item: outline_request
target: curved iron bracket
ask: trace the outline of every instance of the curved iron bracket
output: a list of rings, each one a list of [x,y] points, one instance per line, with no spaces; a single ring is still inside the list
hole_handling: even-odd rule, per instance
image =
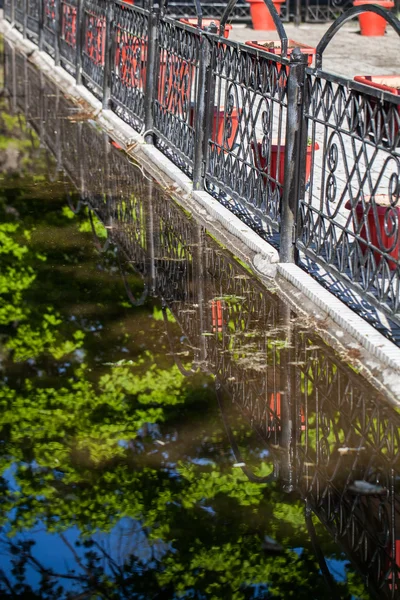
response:
[[[80,196],[76,206],[77,207],[73,206],[71,196],[72,196],[71,192],[66,192],[67,198],[67,202],[68,206],[70,209],[74,214],[78,214],[80,210],[83,203],[83,202]]]
[[[145,281],[144,283],[144,288],[143,292],[139,298],[137,299],[134,297],[126,279],[125,273],[122,267],[121,261],[120,259],[118,249],[117,252],[117,256],[118,264],[120,272],[124,285],[128,298],[131,304],[135,307],[142,306],[146,300],[148,295],[148,287]]]
[[[336,34],[345,23],[362,13],[367,12],[372,12],[382,17],[390,24],[399,36],[400,34],[400,21],[393,14],[379,6],[366,4],[356,7],[352,7],[344,13],[331,25],[322,38],[316,48],[315,70],[322,70],[322,56],[326,48]]]
[[[215,385],[217,399],[223,422],[235,459],[237,463],[244,463],[241,467],[242,471],[251,482],[261,484],[266,484],[276,480],[275,471],[269,475],[262,477],[255,475],[245,464],[242,458],[241,453],[235,439],[231,428],[225,416],[221,395],[221,388],[222,386],[218,380],[216,380]]]
[[[90,222],[95,245],[96,249],[99,253],[105,253],[108,249],[110,245],[111,239],[110,241],[110,236],[107,232],[107,238],[104,244],[105,245],[102,245],[98,236],[96,233],[94,223],[93,224],[92,212],[93,211],[89,210],[89,218]]]
[[[220,20],[219,36],[224,36],[225,26],[230,15],[237,3],[237,0],[229,0],[229,1],[224,11]]]
[[[305,520],[311,543],[327,587],[330,593],[330,600],[334,600],[339,597],[337,586],[328,567],[323,553],[318,543],[317,536],[314,525],[312,521],[312,510],[309,504],[309,500],[306,498],[305,509]]]
[[[189,370],[184,367],[179,357],[175,354],[171,335],[169,331],[168,324],[167,311],[166,313],[168,307],[164,299],[162,299],[162,311],[165,328],[170,348],[171,354],[173,355],[176,366],[184,377],[188,377],[194,374],[198,369],[198,362],[196,358],[194,360],[191,369]]]
[[[198,22],[197,24],[199,29],[203,28],[202,27],[202,9],[201,5],[200,0],[193,0],[195,1],[195,5]]]
[[[264,2],[269,11],[271,15],[278,34],[281,42],[282,55],[283,59],[287,57],[288,43],[288,38],[284,27],[281,19],[272,1],[273,0],[264,0]],[[227,5],[221,18],[220,23],[219,35],[222,36],[224,35],[225,27],[227,21],[237,2],[237,0],[229,0]]]

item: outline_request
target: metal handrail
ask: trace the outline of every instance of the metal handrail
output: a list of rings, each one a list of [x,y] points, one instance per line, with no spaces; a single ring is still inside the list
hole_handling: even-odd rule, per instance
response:
[[[351,8],[344,13],[339,17],[334,22],[326,32],[316,47],[316,55],[315,66],[316,70],[322,70],[322,57],[326,48],[336,34],[342,27],[346,23],[354,18],[354,17],[366,12],[372,12],[384,18],[393,28],[400,37],[400,20],[387,10],[377,5],[364,4],[360,6]]]
[[[282,57],[286,58],[288,49],[288,38],[284,27],[281,19],[272,1],[273,0],[263,0],[270,13],[280,39],[282,51]],[[223,36],[226,24],[229,17],[235,7],[237,3],[237,0],[229,0],[229,1],[223,14],[220,21],[219,35]]]

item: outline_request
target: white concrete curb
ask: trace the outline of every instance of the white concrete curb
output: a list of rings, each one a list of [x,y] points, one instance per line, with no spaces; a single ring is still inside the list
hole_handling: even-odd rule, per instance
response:
[[[369,352],[375,356],[385,364],[397,370],[400,370],[400,349],[387,339],[368,323],[322,286],[308,274],[294,264],[283,263],[279,263],[278,268],[278,273],[306,295],[317,306],[330,316],[342,329],[353,337]],[[400,377],[399,379],[399,389],[400,387]]]
[[[278,274],[298,289],[346,332],[350,335],[366,350],[388,367],[400,372],[400,349],[392,343],[311,277],[295,265],[279,263],[279,256],[276,249],[260,237],[237,217],[206,192],[194,191],[192,182],[187,176],[155,147],[145,143],[144,138],[110,110],[104,110],[100,101],[83,86],[77,86],[73,77],[60,67],[55,67],[54,62],[46,53],[40,52],[32,42],[23,39],[22,35],[12,27],[3,19],[0,23],[1,32],[12,41],[24,52],[29,55],[29,60],[40,68],[68,94],[77,99],[86,101],[93,109],[93,117],[109,134],[114,136],[123,149],[136,158],[149,159],[157,170],[162,172],[197,203],[201,205],[212,218],[254,253],[251,260],[253,270],[261,276],[273,278]]]

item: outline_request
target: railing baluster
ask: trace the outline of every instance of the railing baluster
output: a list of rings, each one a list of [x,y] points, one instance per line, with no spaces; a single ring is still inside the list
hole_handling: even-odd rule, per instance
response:
[[[304,175],[299,177],[300,168],[303,172],[305,168],[305,152],[301,145],[301,133],[303,113],[305,71],[308,57],[295,49],[291,55],[287,88],[287,112],[285,158],[283,193],[281,208],[281,225],[280,258],[282,262],[294,262],[294,238],[299,199],[302,192],[299,187],[302,182],[304,194]]]
[[[23,30],[23,38],[25,39],[27,36],[27,22],[29,7],[29,0],[25,0],[24,3],[24,7],[23,24],[22,22]]]
[[[43,49],[44,33],[43,35],[44,19],[44,0],[39,0],[39,28],[38,45],[39,51],[42,51]]]
[[[85,0],[78,0],[77,11],[76,34],[76,81],[77,85],[82,85],[82,64],[83,42],[84,16],[84,12]]]
[[[205,158],[208,144],[207,125],[208,121],[207,116],[209,105],[207,102],[208,96],[207,92],[211,86],[210,75],[211,53],[210,44],[207,38],[202,36],[201,42],[198,79],[198,86],[195,113],[195,141],[194,156],[193,179],[194,189],[200,191],[204,189],[205,166]]]
[[[112,53],[113,44],[112,43],[113,11],[113,0],[108,0],[106,12],[106,21],[105,44],[105,61],[104,68],[103,91],[103,108],[108,109],[109,107],[111,91],[111,77]]]
[[[157,90],[157,81],[156,74],[159,70],[159,39],[158,41],[160,13],[158,8],[152,7],[149,17],[148,24],[148,40],[147,63],[146,79],[145,98],[145,122],[144,126],[145,132],[145,141],[148,143],[153,143],[153,137],[152,133],[153,125],[153,110],[154,100]]]
[[[62,19],[61,12],[61,0],[55,0],[55,20],[56,18],[55,24],[54,47],[54,56],[55,66],[60,66],[60,49],[61,23]]]

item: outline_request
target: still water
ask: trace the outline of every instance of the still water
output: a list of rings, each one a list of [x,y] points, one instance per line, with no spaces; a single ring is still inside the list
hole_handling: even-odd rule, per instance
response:
[[[94,124],[85,110],[74,105],[22,57],[6,46],[6,94],[0,105],[0,598],[221,599],[358,599],[399,597],[400,534],[398,489],[399,413],[318,337],[273,292],[267,290],[191,218],[186,215],[149,176],[129,160]]]

